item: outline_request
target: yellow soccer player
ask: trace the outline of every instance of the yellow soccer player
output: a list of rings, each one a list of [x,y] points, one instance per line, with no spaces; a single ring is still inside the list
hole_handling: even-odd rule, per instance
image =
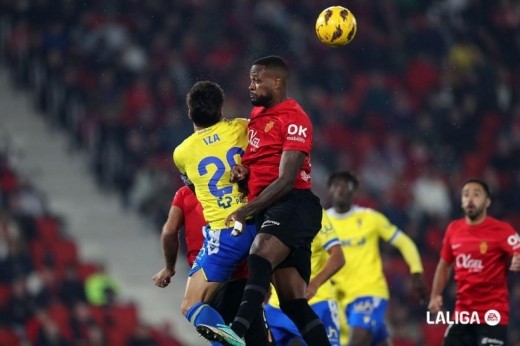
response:
[[[332,279],[334,281],[341,313],[345,315],[349,331],[349,345],[389,345],[389,335],[384,322],[389,296],[389,290],[382,269],[382,264],[379,248],[379,240],[382,239],[395,247],[400,251],[410,268],[413,288],[422,300],[426,300],[426,285],[422,274],[423,269],[419,253],[413,241],[404,233],[388,221],[384,215],[372,209],[352,205],[352,198],[359,184],[357,179],[351,172],[336,172],[329,177],[328,184],[332,207],[326,211],[341,241],[344,254],[348,261],[348,265],[344,266]]]
[[[311,271],[311,277],[307,292],[307,298],[311,307],[318,316],[324,325],[331,345],[336,346],[340,346],[339,333],[338,308],[330,278],[345,264],[345,260],[339,239],[325,211],[323,211],[322,222],[322,228],[312,242]],[[292,339],[297,338],[303,343],[303,339],[295,324],[281,311],[278,296],[272,287],[272,293],[268,303],[265,307],[266,318],[277,345],[288,345]]]

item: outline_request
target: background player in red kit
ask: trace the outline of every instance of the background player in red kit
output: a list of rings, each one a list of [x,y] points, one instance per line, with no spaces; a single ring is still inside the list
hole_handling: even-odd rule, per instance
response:
[[[491,203],[489,188],[485,182],[477,179],[470,179],[462,187],[462,208],[466,217],[454,221],[449,224],[445,234],[439,262],[434,277],[429,306],[430,311],[436,313],[440,311],[442,306],[442,292],[446,286],[453,266],[455,267],[455,280],[457,284],[457,296],[455,313],[477,311],[480,324],[451,324],[445,335],[445,346],[472,345],[506,345],[507,327],[509,316],[509,302],[507,282],[507,270],[520,271],[520,236],[509,224],[487,216],[487,209]],[[490,310],[497,310],[500,321],[494,326],[486,324],[486,313]],[[498,318],[497,314],[491,314],[494,322]]]
[[[177,191],[172,201],[168,217],[163,227],[161,235],[161,244],[166,266],[153,277],[154,284],[159,287],[167,287],[175,273],[175,266],[179,248],[179,232],[182,226],[184,228],[187,251],[186,256],[188,263],[191,267],[204,242],[203,229],[207,224],[204,219],[201,205],[189,186],[184,186]],[[248,275],[246,261],[236,269],[233,275],[233,279],[225,283],[216,293],[209,304],[219,312],[226,323],[230,323],[233,319],[241,302],[240,298],[245,286]],[[265,336],[268,332],[262,310],[258,315],[246,337],[246,341],[260,345],[267,345]]]
[[[216,327],[201,325],[197,328],[208,340],[216,340],[232,345],[245,345],[243,338],[266,297],[271,279],[279,297],[281,309],[297,326],[304,340],[311,346],[330,345],[324,326],[309,305],[305,297],[310,274],[311,242],[321,227],[322,210],[319,199],[311,191],[311,178],[310,155],[312,147],[313,128],[308,116],[297,102],[287,96],[286,91],[289,69],[285,61],[279,57],[271,56],[255,61],[250,71],[250,95],[253,106],[248,127],[248,144],[240,166],[235,166],[233,180],[248,178],[248,203],[231,214],[227,221],[235,221],[235,232],[240,232],[240,225],[245,223],[246,218],[254,216],[258,230],[248,258],[249,277],[238,313],[230,328],[223,325]]]

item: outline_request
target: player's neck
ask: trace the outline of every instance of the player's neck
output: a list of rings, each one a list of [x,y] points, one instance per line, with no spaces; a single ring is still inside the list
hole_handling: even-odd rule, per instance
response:
[[[334,208],[335,212],[339,214],[343,214],[349,212],[351,209],[351,205],[339,206],[341,205],[335,205]]]
[[[282,94],[284,95],[280,95],[277,97],[272,99],[272,102],[268,105],[265,106],[265,108],[271,108],[287,100],[288,98],[286,94]]]
[[[474,226],[480,224],[485,220],[487,215],[486,213],[482,213],[478,218],[474,219],[469,218],[468,216],[465,216],[466,223],[469,225]]]

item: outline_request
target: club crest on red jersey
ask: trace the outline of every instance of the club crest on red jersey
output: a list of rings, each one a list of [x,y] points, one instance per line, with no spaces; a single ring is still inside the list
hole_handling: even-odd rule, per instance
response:
[[[486,254],[488,247],[488,243],[485,241],[484,241],[480,243],[480,252],[482,255]]]
[[[265,133],[269,132],[274,126],[275,124],[275,122],[271,120],[271,121],[268,122],[265,127],[264,130]]]

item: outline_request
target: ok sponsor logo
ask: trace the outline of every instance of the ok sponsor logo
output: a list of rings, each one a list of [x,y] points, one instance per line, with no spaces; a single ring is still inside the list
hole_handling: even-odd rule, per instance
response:
[[[456,266],[460,268],[468,269],[471,272],[479,272],[483,270],[483,264],[481,259],[476,259],[472,258],[470,254],[459,254],[456,258]]]
[[[301,126],[303,125],[290,124],[288,127],[288,134],[291,135],[303,136],[305,139],[307,136],[307,127]]]
[[[515,250],[520,248],[520,235],[518,234],[513,234],[508,237],[507,240],[508,245],[509,245]]]

